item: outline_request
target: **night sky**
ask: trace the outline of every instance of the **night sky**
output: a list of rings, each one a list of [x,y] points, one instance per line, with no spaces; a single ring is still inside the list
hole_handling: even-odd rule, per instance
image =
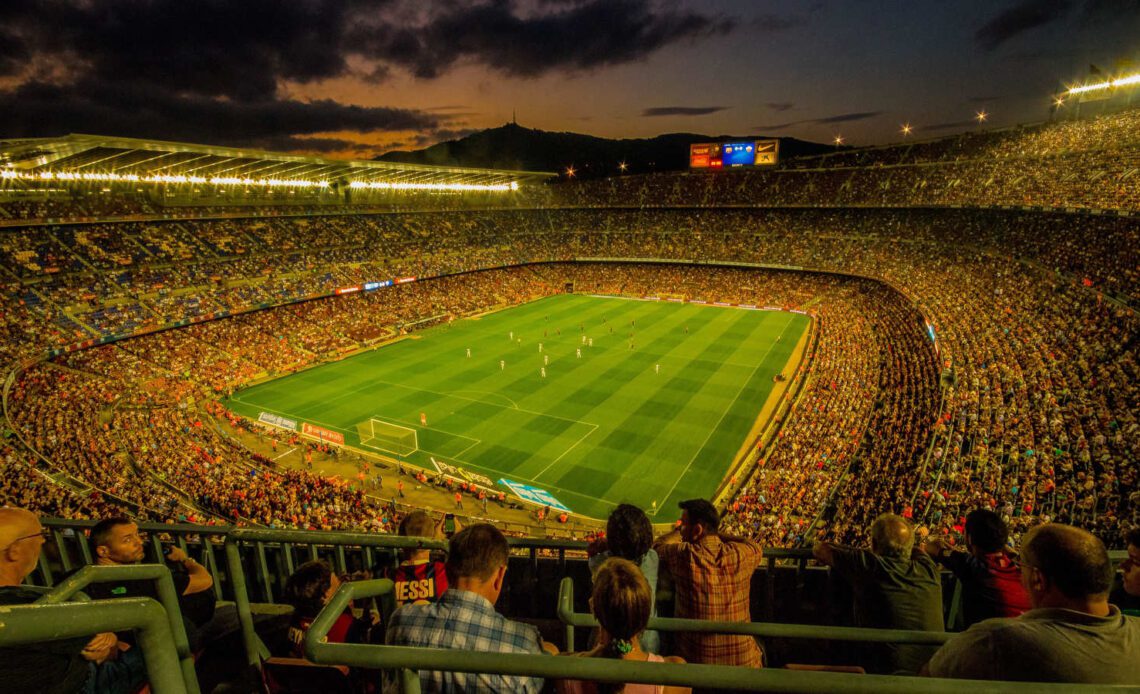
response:
[[[676,131],[741,135],[789,135],[822,142],[841,134],[848,145],[876,144],[900,140],[900,124],[911,123],[914,137],[926,139],[978,127],[973,119],[979,110],[990,114],[986,128],[1046,120],[1054,93],[1089,78],[1090,65],[1108,74],[1140,71],[1140,0],[833,0],[829,2],[744,0],[448,0],[444,2],[372,0],[0,0],[0,138],[90,133],[306,152],[362,159],[390,149],[416,148],[517,119],[522,126],[611,137],[642,137]]]

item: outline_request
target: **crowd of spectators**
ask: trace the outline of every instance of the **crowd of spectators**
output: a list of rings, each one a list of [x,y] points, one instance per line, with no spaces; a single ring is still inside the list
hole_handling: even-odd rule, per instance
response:
[[[561,291],[568,281],[579,291],[648,295],[663,292],[699,299],[800,309],[816,318],[802,390],[778,434],[729,505],[725,526],[771,545],[802,545],[818,538],[859,541],[874,512],[892,510],[936,535],[960,536],[966,510],[985,505],[1009,521],[1014,539],[1041,519],[1078,523],[1115,545],[1140,514],[1136,490],[1140,400],[1135,303],[1140,297],[1140,223],[1125,217],[1019,211],[934,209],[629,209],[647,195],[659,204],[727,202],[752,183],[730,176],[662,176],[584,184],[562,199],[585,207],[147,222],[13,228],[0,233],[5,282],[0,300],[0,356],[8,365],[55,348],[187,322],[195,323],[77,352],[22,373],[13,386],[9,416],[29,444],[64,470],[107,494],[146,498],[147,512],[177,519],[208,499],[212,514],[321,526],[343,510],[309,515],[242,505],[230,496],[242,474],[262,474],[263,464],[196,434],[196,414],[184,408],[191,394],[222,395],[256,379],[296,370],[420,326]],[[872,168],[891,176],[961,166],[1063,166],[1073,157],[1125,156],[1136,140],[1130,113],[989,137],[969,136],[938,154],[925,145],[882,166],[838,157],[821,168],[754,175],[819,177],[790,186],[804,196],[819,195],[833,177],[848,177],[840,190]],[[884,282],[821,274],[715,268],[701,263],[727,260],[860,275]],[[681,260],[691,265],[548,264],[590,258]],[[337,297],[334,291],[404,276],[421,280]],[[179,479],[145,476],[132,488],[135,465]],[[167,441],[151,440],[144,430],[175,432]],[[1052,177],[1084,195],[1072,177]],[[1129,209],[1127,196],[1112,206]]]

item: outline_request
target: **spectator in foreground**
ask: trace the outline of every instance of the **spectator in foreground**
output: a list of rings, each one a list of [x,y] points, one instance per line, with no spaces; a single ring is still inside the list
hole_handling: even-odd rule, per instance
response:
[[[194,650],[202,646],[198,631],[214,617],[216,602],[212,589],[214,580],[207,569],[176,546],[169,546],[164,558],[172,566],[171,574],[191,646]],[[145,555],[145,544],[135,522],[125,517],[112,517],[101,521],[92,528],[90,537],[95,556],[95,564],[103,566],[118,566],[142,563]],[[153,580],[138,580],[90,584],[86,591],[91,598],[104,599],[119,597],[150,597],[158,600],[157,588]],[[124,634],[119,638],[130,638]]]
[[[407,604],[394,613],[387,631],[387,643],[393,645],[518,654],[558,653],[554,646],[543,641],[534,626],[508,620],[493,609],[503,588],[509,555],[509,545],[501,532],[491,524],[475,524],[464,529],[451,537],[446,566],[449,587],[437,602],[428,604]],[[534,694],[542,690],[543,680],[537,677],[433,671],[420,671],[420,681],[425,692],[523,692]]]
[[[650,617],[656,616],[656,596],[659,559],[657,552],[652,548],[653,528],[648,516],[638,507],[624,503],[618,505],[608,518],[605,537],[595,541],[588,547],[590,576],[595,580],[602,564],[611,557],[623,558],[637,565],[648,585],[652,598]],[[661,648],[657,631],[647,630],[640,637],[641,648],[650,653],[659,653]]]
[[[1118,606],[1125,615],[1140,617],[1140,526],[1131,529],[1126,535],[1127,551],[1127,557],[1121,564],[1122,578],[1121,583],[1110,596],[1110,602]]]
[[[1140,618],[1125,616],[1107,600],[1114,573],[1103,543],[1087,531],[1057,523],[1035,527],[1026,535],[1022,547],[1022,579],[1034,608],[1017,618],[991,619],[975,625],[943,644],[923,672],[936,677],[1072,683],[1140,684]]]
[[[598,643],[592,650],[574,655],[582,657],[600,657],[631,661],[684,663],[684,659],[674,656],[666,658],[646,652],[641,645],[640,635],[644,633],[651,614],[654,598],[647,581],[635,564],[623,558],[614,557],[604,560],[594,577],[594,586],[590,602],[591,609],[600,626]],[[608,694],[619,692],[626,694],[688,694],[691,688],[634,684],[617,684],[572,680],[562,680],[557,682],[557,691],[561,694]]]
[[[913,527],[902,517],[892,514],[882,514],[875,519],[870,528],[871,550],[850,548],[828,543],[816,543],[813,549],[814,558],[831,567],[834,575],[849,583],[853,591],[855,624],[860,627],[930,631],[943,631],[941,580],[938,568],[929,556],[914,547],[915,537]],[[933,649],[927,646],[884,644],[869,647],[870,661],[864,664],[868,672],[888,673],[899,672],[916,672],[931,656]]]
[[[402,559],[398,566],[386,570],[383,577],[394,580],[393,596],[395,609],[409,603],[421,604],[437,601],[448,588],[445,563],[431,558],[432,550],[420,547],[402,550]],[[399,525],[399,536],[435,540],[443,538],[446,515],[442,514],[436,522],[426,512],[417,510],[408,514]],[[456,519],[457,530],[461,529]]]
[[[751,621],[749,606],[751,578],[762,557],[762,547],[750,540],[719,534],[719,515],[712,503],[702,499],[681,501],[682,516],[679,527],[658,539],[654,545],[662,564],[672,573],[675,589],[677,618],[745,622]],[[689,663],[733,665],[760,668],[762,664],[762,653],[755,639],[746,635],[704,634],[681,632],[676,636],[678,654]]]
[[[293,657],[303,658],[303,643],[306,633],[321,610],[340,586],[341,580],[323,559],[304,563],[287,579],[283,594],[284,601],[295,608],[288,631]],[[368,621],[355,619],[347,608],[338,618],[328,633],[327,640],[331,643],[362,643],[367,641]]]
[[[934,560],[954,573],[962,586],[962,607],[966,628],[985,619],[997,617],[1015,617],[1030,609],[1029,599],[1022,584],[1020,567],[1005,549],[1008,538],[1008,529],[998,514],[985,509],[977,509],[967,514],[964,528],[967,551],[954,551],[938,538],[928,539],[923,548]]]
[[[0,692],[32,692],[118,694],[136,691],[145,681],[145,665],[140,651],[120,642],[114,634],[108,632],[91,636],[37,643],[0,649]],[[24,509],[14,508],[0,508],[0,604],[9,605],[33,603],[42,594],[20,586],[37,565],[45,539],[45,531],[36,515]]]

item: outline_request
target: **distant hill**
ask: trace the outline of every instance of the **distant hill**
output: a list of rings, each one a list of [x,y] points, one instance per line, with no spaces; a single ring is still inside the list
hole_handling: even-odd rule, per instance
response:
[[[629,173],[688,169],[689,144],[700,142],[723,142],[732,140],[767,139],[763,136],[714,136],[690,133],[675,133],[640,139],[609,139],[568,132],[546,132],[509,123],[503,126],[474,133],[461,139],[442,142],[421,150],[388,152],[375,159],[385,161],[420,164],[553,172],[560,172],[573,165],[582,179],[617,174],[619,162],[627,162]],[[780,141],[780,159],[817,154],[835,150],[833,146],[782,137]]]

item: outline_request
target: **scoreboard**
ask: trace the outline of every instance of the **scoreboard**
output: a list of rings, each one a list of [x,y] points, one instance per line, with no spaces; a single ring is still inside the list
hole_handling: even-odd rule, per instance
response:
[[[690,169],[716,169],[742,167],[776,165],[778,161],[779,140],[760,140],[756,141],[718,143],[696,143],[690,145]]]

